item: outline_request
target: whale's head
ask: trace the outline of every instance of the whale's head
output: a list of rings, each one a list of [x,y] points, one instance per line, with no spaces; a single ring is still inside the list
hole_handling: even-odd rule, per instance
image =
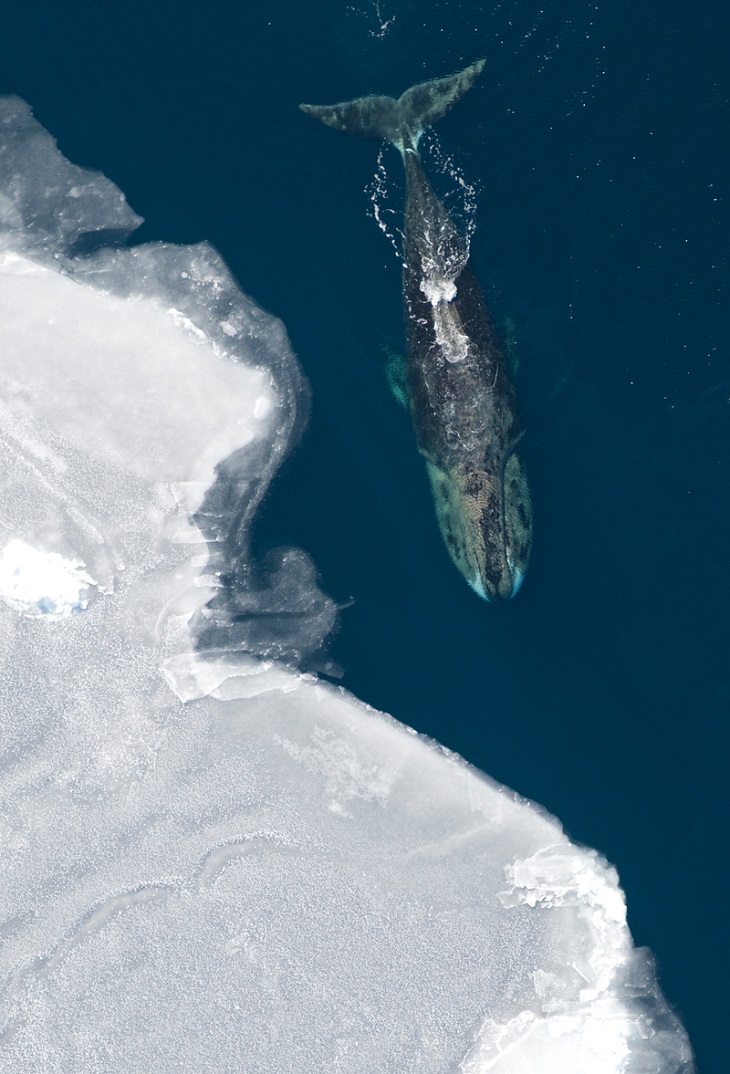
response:
[[[532,539],[532,514],[529,490],[521,460],[513,450],[505,461],[479,468],[464,466],[445,471],[428,460],[427,467],[432,488],[439,527],[452,560],[473,590],[484,599],[495,602],[510,599],[519,591],[527,567]]]

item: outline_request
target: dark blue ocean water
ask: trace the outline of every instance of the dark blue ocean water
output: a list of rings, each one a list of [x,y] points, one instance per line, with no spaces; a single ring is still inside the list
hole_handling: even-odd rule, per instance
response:
[[[601,849],[620,869],[635,940],[654,949],[665,993],[687,1023],[702,1070],[723,1069],[728,950],[728,718],[730,714],[729,422],[727,19],[721,4],[504,0],[490,4],[448,0],[336,0],[184,3],[27,0],[4,5],[0,17],[0,91],[24,96],[71,160],[106,172],[146,221],[137,239],[211,240],[246,291],[285,322],[313,392],[311,426],[270,493],[256,532],[257,549],[295,543],[313,554],[325,590],[345,605],[331,651],[353,692],[448,746],[559,816],[573,838]],[[479,84],[438,128],[439,143],[479,191],[472,256],[497,319],[513,319],[520,365],[518,379],[536,520],[534,554],[523,590],[508,607],[487,606],[468,590],[441,547],[423,467],[407,419],[388,392],[382,347],[402,348],[399,265],[368,211],[378,146],[326,130],[297,111],[298,101],[329,102],[369,92],[399,93],[414,81],[448,73],[484,55],[488,62]],[[394,151],[384,160],[397,202],[400,164]]]

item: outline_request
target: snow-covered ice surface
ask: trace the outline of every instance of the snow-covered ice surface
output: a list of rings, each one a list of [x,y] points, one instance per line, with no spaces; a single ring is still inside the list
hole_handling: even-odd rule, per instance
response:
[[[633,950],[616,873],[596,852],[571,845],[555,819],[398,723],[295,667],[318,650],[335,617],[304,552],[284,551],[259,570],[247,546],[251,516],[296,432],[305,390],[282,326],[243,296],[210,246],[123,245],[139,221],[108,179],[71,166],[17,98],[0,102],[0,809],[0,1068],[19,1074],[116,1074],[188,1072],[407,1074],[672,1074],[693,1069],[687,1037],[659,994],[648,953]]]

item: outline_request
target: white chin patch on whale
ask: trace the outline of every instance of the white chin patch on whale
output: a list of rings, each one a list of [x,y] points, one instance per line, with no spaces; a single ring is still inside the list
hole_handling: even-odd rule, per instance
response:
[[[470,587],[482,598],[491,602],[493,599],[485,589],[481,578],[478,574],[468,580]],[[517,568],[511,567],[513,581],[510,596],[512,598],[516,595],[520,588],[524,579],[524,572]]]
[[[512,568],[513,580],[513,584],[511,593],[511,597],[515,596],[521,587],[524,577],[524,573],[517,568]]]
[[[482,598],[486,600],[491,600],[491,599],[485,590],[479,575],[478,574],[468,581],[471,588]]]
[[[512,598],[516,595],[520,588],[524,579],[524,571],[517,567],[513,560],[514,559],[509,548],[506,551],[507,564],[513,581],[510,597]]]

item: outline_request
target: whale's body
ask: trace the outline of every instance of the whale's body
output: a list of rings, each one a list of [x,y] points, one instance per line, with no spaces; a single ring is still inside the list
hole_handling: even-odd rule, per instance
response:
[[[529,491],[517,447],[523,434],[505,353],[468,259],[468,246],[428,181],[416,150],[421,132],[444,114],[473,83],[484,65],[482,60],[455,75],[414,86],[399,98],[367,97],[330,106],[300,106],[332,127],[390,140],[402,153],[406,176],[403,280],[407,346],[406,378],[408,398],[419,450],[426,460],[439,526],[451,557],[472,588],[485,599],[502,600],[515,595],[523,579],[531,547],[532,519]]]

